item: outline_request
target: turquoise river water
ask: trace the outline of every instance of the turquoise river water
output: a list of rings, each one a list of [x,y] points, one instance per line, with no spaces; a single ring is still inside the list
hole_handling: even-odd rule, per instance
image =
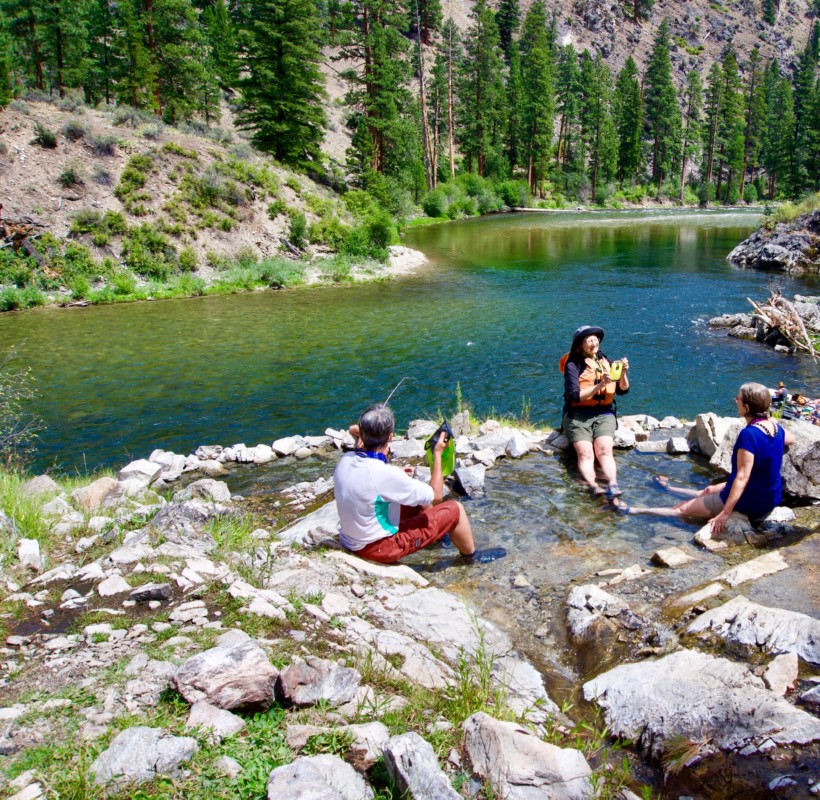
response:
[[[708,409],[730,413],[736,384],[751,378],[770,383],[783,378],[792,389],[813,392],[814,368],[805,358],[776,355],[764,347],[708,330],[703,321],[712,315],[750,309],[745,297],[765,298],[771,275],[734,269],[724,260],[728,251],[760,223],[755,212],[570,213],[505,215],[410,230],[405,244],[425,251],[431,262],[412,276],[377,284],[296,290],[101,307],[38,310],[0,315],[0,347],[19,346],[20,363],[31,367],[40,396],[34,409],[46,423],[35,466],[73,470],[121,464],[159,447],[187,454],[203,443],[261,443],[291,433],[320,433],[328,426],[345,427],[365,405],[384,398],[402,377],[408,377],[393,400],[399,422],[456,408],[456,386],[476,412],[518,415],[526,405],[533,421],[556,425],[560,417],[562,382],[556,364],[577,325],[598,324],[606,328],[605,353],[631,358],[633,391],[621,402],[621,412],[690,415]],[[813,291],[810,283],[780,277],[786,293]]]

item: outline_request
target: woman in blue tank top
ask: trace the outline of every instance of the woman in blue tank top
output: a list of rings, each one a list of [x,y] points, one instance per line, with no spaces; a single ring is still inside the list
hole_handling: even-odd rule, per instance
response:
[[[616,499],[612,501],[613,508],[622,513],[712,519],[712,534],[720,534],[733,510],[744,513],[753,521],[765,518],[782,500],[782,486],[781,471],[784,448],[795,441],[793,434],[779,425],[769,414],[771,399],[769,390],[760,383],[745,383],[740,388],[735,399],[739,413],[747,423],[740,433],[733,449],[730,474],[726,482],[708,487],[700,491],[670,486],[664,477],[657,480],[658,484],[678,495],[689,498],[672,507],[642,508],[628,506]]]

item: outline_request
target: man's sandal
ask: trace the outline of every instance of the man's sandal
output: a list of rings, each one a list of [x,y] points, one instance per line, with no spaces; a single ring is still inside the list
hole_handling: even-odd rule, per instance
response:
[[[607,488],[605,492],[607,498],[611,500],[620,496],[624,493],[620,488],[617,483],[611,483]]]
[[[610,499],[609,504],[612,509],[613,510],[620,514],[627,515],[631,513],[631,509],[629,505],[615,497]]]

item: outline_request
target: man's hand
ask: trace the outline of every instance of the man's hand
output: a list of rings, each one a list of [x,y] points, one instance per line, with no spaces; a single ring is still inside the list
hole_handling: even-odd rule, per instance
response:
[[[446,431],[442,431],[439,436],[434,447],[433,454],[441,456],[448,443],[448,436]]]

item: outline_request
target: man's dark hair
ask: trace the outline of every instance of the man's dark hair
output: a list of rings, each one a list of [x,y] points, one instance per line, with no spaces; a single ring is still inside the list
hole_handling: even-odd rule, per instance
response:
[[[392,410],[384,404],[377,404],[365,409],[359,420],[359,426],[360,436],[367,450],[375,450],[381,447],[387,442],[390,435],[394,430],[394,418]]]

